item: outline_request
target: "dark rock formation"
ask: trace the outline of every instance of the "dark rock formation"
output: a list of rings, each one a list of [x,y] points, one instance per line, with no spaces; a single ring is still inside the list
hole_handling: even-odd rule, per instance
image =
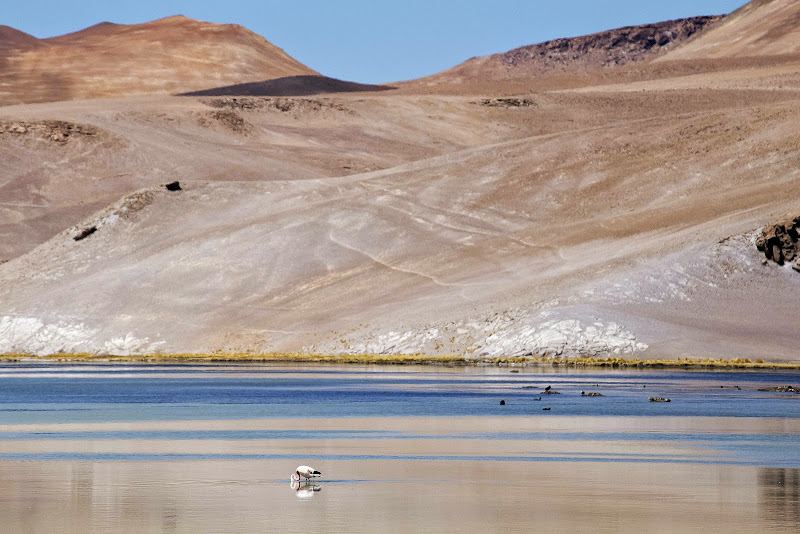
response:
[[[776,224],[766,226],[756,241],[756,246],[759,251],[763,253],[766,259],[781,265],[787,262],[796,262],[792,265],[795,270],[800,271],[800,247],[798,247],[798,238],[800,234],[800,216],[787,219]]]
[[[663,403],[667,403],[671,402],[671,399],[667,398],[659,397],[650,397],[649,400],[650,402]]]
[[[73,237],[74,241],[78,241],[82,240],[91,235],[97,231],[97,227],[96,226],[93,226],[86,228],[80,232],[80,233]]]
[[[585,36],[559,39],[538,44],[520,47],[500,55],[501,61],[511,67],[522,66],[535,67],[539,71],[562,70],[574,70],[624,64],[649,60],[681,43],[722,18],[715,16],[697,17],[616,29]]]
[[[480,101],[481,105],[492,107],[528,107],[536,105],[533,100],[526,98],[521,99],[519,98],[497,98],[493,99],[485,99]]]
[[[182,190],[179,181],[175,181],[165,185],[165,187],[168,191],[173,192]]]

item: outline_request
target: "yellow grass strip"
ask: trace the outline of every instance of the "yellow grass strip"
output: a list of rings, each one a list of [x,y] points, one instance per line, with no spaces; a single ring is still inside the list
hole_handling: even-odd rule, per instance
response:
[[[211,353],[158,353],[126,356],[88,353],[59,353],[41,356],[26,354],[0,354],[0,361],[40,360],[62,362],[150,362],[154,363],[203,362],[265,362],[396,365],[421,365],[466,366],[483,365],[546,366],[576,368],[613,368],[617,369],[632,368],[638,369],[647,368],[684,369],[694,368],[719,369],[800,369],[800,362],[771,362],[760,359],[753,361],[749,359],[689,359],[644,359],[611,357],[607,358],[589,357],[562,358],[557,357],[471,358],[455,355],[396,354],[392,355],[364,354],[335,355],[325,354],[292,353],[215,352]]]

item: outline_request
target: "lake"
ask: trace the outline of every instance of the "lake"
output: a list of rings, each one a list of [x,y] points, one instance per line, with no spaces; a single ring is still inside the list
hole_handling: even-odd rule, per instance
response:
[[[773,371],[626,371],[525,367],[346,366],[283,364],[62,364],[50,362],[0,363],[0,529],[4,532],[419,532],[527,532],[548,530],[586,532],[794,532],[800,522],[800,394],[758,391],[767,386],[800,385],[800,373]],[[289,476],[299,464],[310,464],[324,474],[312,483],[290,486]],[[670,403],[649,402],[650,397],[670,398]]]

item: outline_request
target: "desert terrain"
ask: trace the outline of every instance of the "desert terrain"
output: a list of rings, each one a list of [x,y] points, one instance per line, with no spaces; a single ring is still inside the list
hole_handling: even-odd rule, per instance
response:
[[[470,61],[428,78],[373,87],[324,77],[247,30],[176,17],[134,26],[104,25],[43,41],[3,26],[0,31],[0,333],[0,352],[48,354],[62,351],[125,354],[158,352],[269,351],[458,354],[473,356],[644,355],[657,358],[710,357],[800,361],[800,273],[793,267],[800,207],[800,0],[757,0],[726,16],[670,21],[537,45]]]

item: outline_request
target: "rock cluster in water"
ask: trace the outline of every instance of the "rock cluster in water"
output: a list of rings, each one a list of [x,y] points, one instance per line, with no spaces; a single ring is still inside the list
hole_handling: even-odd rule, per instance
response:
[[[771,387],[759,388],[758,391],[765,392],[783,392],[796,393],[800,393],[800,389],[796,388],[790,385],[788,386],[777,386]]]

